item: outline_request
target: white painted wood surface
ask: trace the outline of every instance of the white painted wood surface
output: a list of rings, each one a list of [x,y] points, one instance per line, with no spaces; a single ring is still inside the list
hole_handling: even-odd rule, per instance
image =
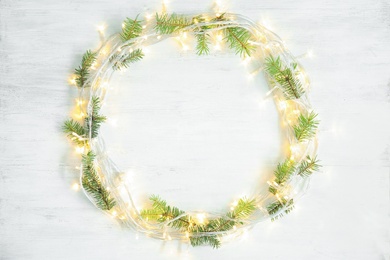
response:
[[[232,1],[227,4],[231,12],[242,13],[254,20],[269,19],[272,29],[284,39],[292,52],[299,55],[312,48],[316,57],[302,61],[313,81],[311,99],[321,118],[319,155],[324,166],[322,172],[314,176],[307,196],[300,200],[296,210],[280,221],[259,224],[241,240],[225,245],[218,250],[180,246],[175,242],[163,243],[120,228],[116,222],[95,209],[80,192],[73,191],[70,187],[77,178],[74,168],[79,160],[60,131],[60,126],[74,104],[76,90],[67,85],[67,77],[86,49],[98,47],[97,23],[106,22],[109,33],[119,28],[125,16],[133,17],[140,12],[153,12],[161,7],[159,1],[98,1],[0,0],[0,259],[299,259],[389,259],[389,246],[390,100],[390,3],[384,0],[310,1]],[[276,113],[270,102],[259,108],[257,102],[265,91],[263,82],[249,82],[237,58],[220,54],[201,59],[176,50],[172,41],[151,48],[150,57],[135,66],[133,71],[114,76],[113,82],[118,86],[110,95],[106,108],[106,114],[118,121],[118,127],[106,126],[102,130],[113,157],[123,169],[135,171],[136,193],[142,196],[155,192],[177,205],[191,209],[217,210],[236,196],[248,192],[261,177],[263,172],[279,160],[279,143]],[[208,11],[211,1],[172,1],[168,6],[169,11],[192,13]]]

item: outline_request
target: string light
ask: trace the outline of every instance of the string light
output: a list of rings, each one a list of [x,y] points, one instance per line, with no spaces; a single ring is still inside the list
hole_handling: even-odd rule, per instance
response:
[[[93,149],[97,154],[95,162],[97,173],[103,177],[103,187],[115,194],[117,204],[110,212],[111,216],[120,220],[127,225],[133,227],[137,230],[136,239],[138,239],[138,232],[144,233],[150,236],[166,240],[179,239],[189,239],[193,235],[188,231],[172,230],[170,226],[164,223],[164,228],[148,223],[149,219],[141,216],[142,209],[135,206],[131,193],[130,186],[133,182],[129,173],[119,175],[118,170],[109,158],[102,139],[99,135],[92,143],[90,138],[86,146],[79,145],[75,147],[77,154],[83,154]],[[163,38],[161,35],[154,32],[145,32],[133,41],[131,47],[124,45],[120,37],[111,37],[103,45],[98,54],[98,64],[95,60],[90,69],[97,71],[92,72],[89,80],[92,87],[91,91],[80,91],[80,98],[76,100],[77,106],[82,106],[90,100],[90,95],[100,95],[104,104],[104,98],[109,86],[109,80],[112,73],[109,69],[112,62],[109,58],[114,54],[131,53],[140,48],[145,55],[151,51],[146,47]],[[284,49],[284,45],[277,36],[264,29],[250,26],[251,22],[245,18],[231,15],[235,19],[231,26],[240,27],[253,30],[256,41],[254,40],[249,43],[253,46],[260,46],[263,53],[256,56],[246,57],[242,62],[245,66],[253,60],[253,64],[258,61],[263,62],[265,54],[284,53],[283,62],[287,64],[295,59]],[[310,104],[303,99],[299,101],[299,106],[293,100],[285,101],[277,86],[271,86],[266,96],[273,95],[276,99],[277,108],[281,114],[282,122],[286,121],[290,128],[294,118],[301,113],[311,109]],[[308,154],[317,147],[315,143],[305,143],[309,148],[302,149],[298,144],[293,143],[292,131],[288,131],[289,146],[291,155],[289,159],[297,163]],[[182,217],[188,220],[190,228],[209,223],[215,218],[226,217],[225,213],[220,215],[216,214],[207,221],[206,213],[187,212]],[[273,180],[268,180],[267,185],[278,188],[275,196],[281,202],[292,199],[292,194],[300,195],[305,190],[296,188],[291,194],[284,190],[284,184],[279,185]],[[241,224],[237,222],[229,231],[228,240],[233,238],[242,233],[246,233],[246,226],[255,223],[256,219],[248,219],[247,223]],[[271,195],[267,190],[264,194],[260,193],[255,197],[259,215],[264,219],[271,218],[270,214],[265,210],[266,206],[259,202]],[[217,9],[215,15],[203,16],[202,25],[208,23],[219,26],[226,26],[223,21],[219,21],[213,18],[221,15],[221,1],[216,1]],[[215,50],[220,50],[224,37],[222,33],[211,31],[211,40]],[[186,41],[190,38],[187,31],[182,31],[177,38],[181,45],[184,51],[191,49]],[[231,211],[237,210],[241,202],[234,200],[230,207]],[[248,78],[253,79],[261,69],[249,73]],[[99,33],[104,33],[106,26],[102,24],[97,27]],[[80,119],[87,116],[80,110],[75,116]],[[148,30],[154,30],[152,26],[142,23],[142,28]],[[109,119],[110,123],[114,128],[117,124],[117,119]],[[150,21],[155,15],[145,14],[145,20]],[[72,85],[76,85],[76,77],[72,76],[69,80]],[[77,190],[81,188],[78,183],[74,183],[71,188]],[[217,237],[226,235],[226,231],[217,231]],[[269,20],[263,20],[263,25],[270,29]],[[162,2],[164,11],[168,2],[166,0]],[[307,57],[313,56],[312,50],[308,50]],[[307,80],[306,74],[302,71],[298,72]],[[197,18],[193,18],[194,25],[200,22]],[[174,35],[164,35],[165,39]],[[173,222],[174,218],[166,218]],[[86,108],[86,114],[91,113]]]

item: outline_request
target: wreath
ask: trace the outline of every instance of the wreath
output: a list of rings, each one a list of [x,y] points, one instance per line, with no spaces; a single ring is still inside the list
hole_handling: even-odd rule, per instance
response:
[[[192,16],[165,13],[147,16],[145,20],[128,18],[123,22],[121,32],[111,35],[96,52],[88,50],[83,56],[81,64],[75,71],[71,83],[77,86],[79,93],[76,117],[65,121],[62,129],[76,146],[76,150],[82,155],[80,171],[80,184],[85,194],[94,205],[117,219],[126,226],[154,238],[169,240],[174,239],[189,242],[192,246],[207,245],[217,248],[224,242],[238,236],[252,227],[258,222],[268,219],[274,220],[291,211],[296,201],[307,189],[310,175],[320,168],[316,155],[317,143],[316,135],[318,126],[317,114],[312,110],[308,97],[309,80],[302,67],[290,53],[276,34],[240,15],[228,13],[218,14],[203,14]],[[281,125],[286,135],[289,145],[289,149],[284,160],[277,165],[266,189],[257,191],[253,196],[240,198],[233,202],[228,210],[221,213],[187,212],[169,204],[157,195],[150,196],[150,208],[138,209],[132,197],[129,184],[124,173],[120,171],[106,153],[103,139],[99,134],[99,127],[108,119],[99,112],[107,92],[111,75],[116,71],[125,69],[143,58],[145,47],[171,37],[183,38],[192,33],[196,41],[196,54],[205,55],[210,53],[211,44],[215,43],[216,48],[223,43],[242,59],[255,61],[259,66],[255,73],[263,72],[270,89],[268,94],[273,97],[280,116]],[[189,48],[182,42],[183,49]]]

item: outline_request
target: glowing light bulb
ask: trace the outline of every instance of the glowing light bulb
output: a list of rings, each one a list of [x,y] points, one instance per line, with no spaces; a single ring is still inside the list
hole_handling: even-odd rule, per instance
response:
[[[99,25],[97,26],[97,30],[101,33],[105,33],[104,32],[106,28],[106,25],[104,24]]]
[[[147,21],[151,20],[153,17],[153,15],[151,14],[146,14],[145,17]]]
[[[182,47],[184,51],[185,51],[189,50],[189,46],[185,44],[183,44],[183,47]]]
[[[76,191],[78,191],[80,189],[80,185],[77,183],[75,183],[72,185],[72,189]]]
[[[220,32],[216,37],[217,41],[222,41],[223,37],[223,36]]]
[[[279,104],[279,106],[281,110],[285,110],[287,107],[287,103],[284,101],[280,101]]]
[[[145,29],[146,27],[146,25],[142,25],[142,28]]]
[[[313,58],[314,57],[314,53],[313,50],[309,49],[306,54],[307,57],[309,58]]]
[[[204,213],[199,213],[196,215],[197,221],[199,224],[203,224],[205,221],[205,220],[206,217]]]
[[[221,47],[219,43],[218,43],[214,45],[214,49],[217,50],[221,50]]]
[[[118,215],[117,211],[114,210],[112,213],[112,216],[115,217]]]
[[[160,35],[158,35],[157,38],[159,40],[163,37]]]
[[[84,148],[85,150],[84,146],[78,146],[75,148],[76,152],[76,153],[80,154],[84,153]]]

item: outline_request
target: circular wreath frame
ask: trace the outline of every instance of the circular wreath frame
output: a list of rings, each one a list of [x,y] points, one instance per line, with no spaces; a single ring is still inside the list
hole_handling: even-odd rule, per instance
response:
[[[188,242],[193,246],[208,245],[217,248],[224,242],[233,239],[254,226],[258,222],[268,219],[274,220],[291,211],[297,199],[306,192],[311,174],[321,168],[316,157],[318,121],[309,101],[308,94],[310,82],[303,68],[286,48],[283,42],[276,34],[240,15],[231,13],[217,14],[203,14],[192,16],[164,13],[146,17],[145,21],[127,18],[122,25],[122,31],[109,37],[96,52],[88,51],[84,54],[80,67],[76,69],[71,82],[79,88],[76,118],[67,120],[62,129],[76,145],[76,150],[82,154],[82,166],[80,172],[80,183],[85,194],[93,204],[119,220],[122,224],[139,232],[155,238],[169,240],[176,239]],[[197,40],[196,48],[198,56],[210,54],[210,45],[214,42],[217,49],[224,43],[247,62],[249,59],[257,68],[251,72],[252,76],[263,71],[270,89],[267,96],[273,96],[280,115],[281,124],[286,134],[289,149],[286,153],[286,159],[277,165],[272,178],[268,182],[268,187],[257,191],[251,196],[237,199],[226,212],[209,213],[184,211],[172,206],[155,194],[150,197],[151,206],[145,209],[138,209],[131,195],[131,184],[123,173],[107,155],[103,139],[99,133],[99,128],[107,118],[99,113],[107,92],[110,79],[114,72],[126,68],[144,57],[144,48],[168,38],[177,37],[184,50],[189,49],[184,40],[190,32]]]

